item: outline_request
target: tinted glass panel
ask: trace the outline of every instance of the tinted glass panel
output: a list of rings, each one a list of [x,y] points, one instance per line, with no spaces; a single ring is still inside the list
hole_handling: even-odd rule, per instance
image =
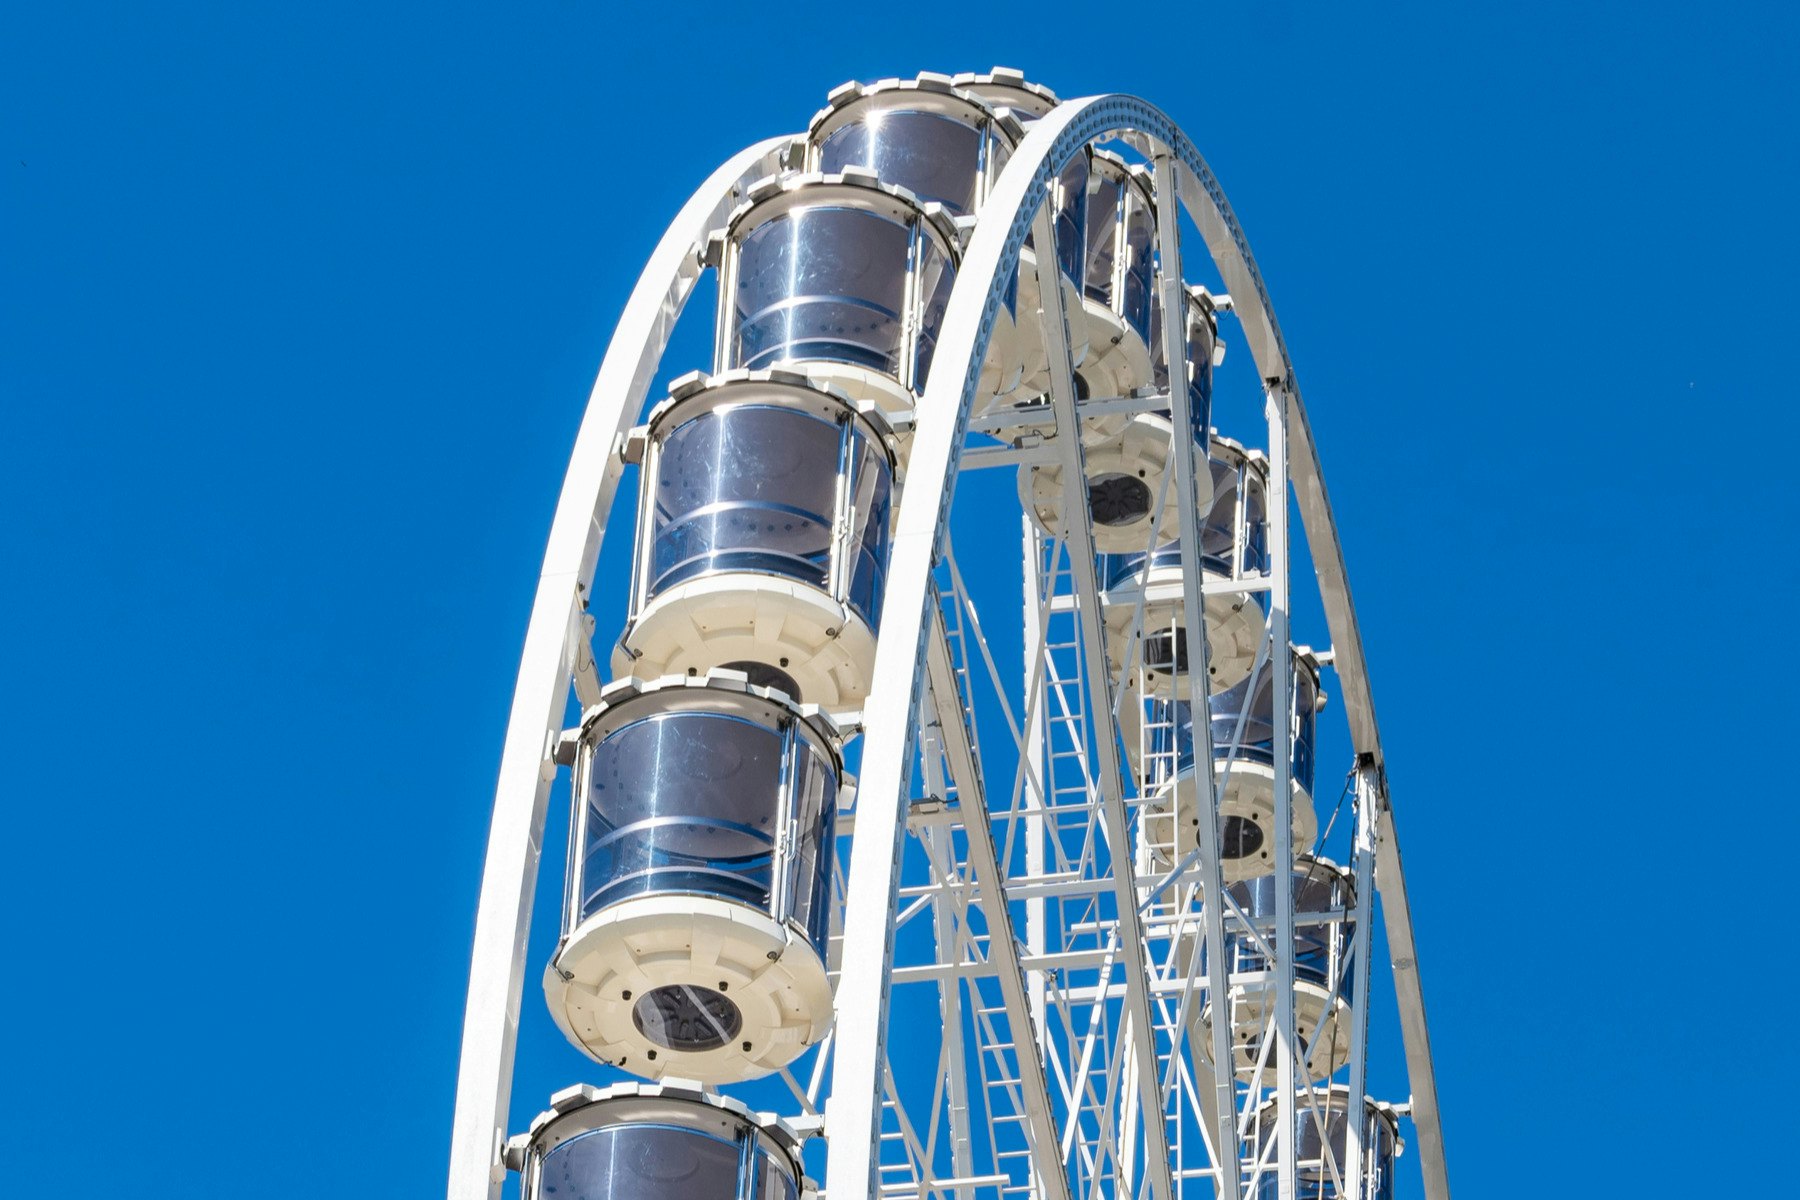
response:
[[[1329,984],[1332,972],[1344,968],[1343,950],[1353,926],[1347,921],[1338,924],[1296,923],[1294,949],[1296,976],[1321,984]],[[1348,894],[1337,874],[1315,866],[1299,866],[1291,875],[1295,915],[1344,911],[1348,908]],[[1248,916],[1260,919],[1277,916],[1277,890],[1275,876],[1271,875],[1230,885],[1230,890],[1236,903]],[[1262,971],[1270,967],[1254,937],[1228,933],[1227,945],[1234,950],[1233,971]],[[1348,995],[1340,986],[1339,995]]]
[[[631,896],[654,892],[708,895],[754,906],[774,916],[798,921],[821,953],[825,952],[838,776],[832,762],[799,736],[792,740],[794,852],[779,881],[773,879],[775,849],[780,836],[784,738],[780,732],[736,716],[702,711],[657,714],[615,730],[594,750],[588,775],[588,820],[582,865],[580,919]]]
[[[1245,573],[1266,572],[1270,566],[1267,544],[1267,515],[1265,487],[1262,474],[1246,468],[1242,473],[1242,487],[1245,533],[1242,568]]]
[[[676,427],[662,441],[656,469],[648,595],[705,572],[737,570],[771,573],[824,587],[829,581],[831,538],[844,427],[797,409],[760,405],[747,405],[712,411]]]
[[[872,168],[884,183],[900,186],[914,193],[921,202],[937,202],[958,217],[975,211],[982,166],[982,134],[975,128],[945,116],[931,113],[887,110],[834,131],[821,145],[821,165],[825,174],[840,173],[846,165]]]
[[[1123,251],[1125,259],[1119,310],[1129,325],[1147,339],[1149,335],[1155,265],[1154,254],[1154,214],[1136,188],[1125,188],[1126,203],[1123,230]]]
[[[1086,254],[1086,226],[1088,206],[1088,185],[1089,165],[1087,155],[1083,152],[1076,155],[1058,176],[1054,224],[1057,260],[1062,273],[1072,280],[1081,281]]]
[[[1117,246],[1121,188],[1118,182],[1107,175],[1095,173],[1090,176],[1087,192],[1085,220],[1085,239],[1086,256],[1084,291],[1087,296],[1108,305],[1112,302],[1114,265]]]
[[[1209,459],[1213,490],[1213,501],[1208,510],[1202,530],[1202,552],[1208,567],[1226,575],[1235,574],[1234,567],[1237,557],[1238,519],[1240,472],[1233,464]]]
[[[787,1169],[777,1165],[773,1159],[765,1153],[759,1152],[756,1167],[755,1200],[795,1200],[797,1193],[796,1183]]]
[[[595,749],[587,782],[589,811],[582,870],[582,918],[613,902],[644,892],[671,891],[713,895],[770,910],[771,860],[776,840],[781,778],[782,736],[776,731],[733,716],[703,712],[661,713],[618,729]]]
[[[878,628],[890,551],[891,474],[884,456],[866,443],[859,432],[853,440],[854,455],[851,482],[851,545],[856,556],[850,571],[848,601],[872,628]]]
[[[919,294],[923,299],[920,315],[920,329],[911,386],[917,391],[922,391],[927,378],[955,278],[955,268],[935,243],[922,237],[919,242]],[[1016,277],[1014,283],[1016,299]]]
[[[1212,736],[1215,759],[1231,757],[1268,764],[1273,762],[1273,678],[1266,664],[1257,674],[1211,697]],[[1191,769],[1193,759],[1192,719],[1187,701],[1152,701],[1149,707],[1150,755],[1166,757],[1174,752],[1177,771]],[[1298,715],[1293,735],[1291,771],[1293,779],[1309,792],[1313,787],[1317,684],[1308,672],[1299,670],[1292,693]],[[1167,707],[1171,702],[1175,707],[1172,721]],[[1172,736],[1175,746],[1166,744]]]
[[[834,862],[836,775],[827,761],[815,756],[803,742],[795,766],[794,788],[796,821],[791,916],[807,931],[810,941],[823,957],[826,951],[829,932],[829,895]]]
[[[1188,324],[1186,352],[1189,372],[1189,398],[1195,442],[1203,444],[1208,436],[1212,390],[1212,351],[1214,339],[1210,326],[1205,321],[1193,321]],[[1162,307],[1158,298],[1151,306],[1149,346],[1152,364],[1152,380],[1157,389],[1166,389],[1169,385],[1169,367],[1163,345],[1162,320]],[[1156,410],[1165,416],[1170,415],[1170,409]]]
[[[1337,1166],[1339,1178],[1352,1174],[1345,1159],[1348,1144],[1345,1098],[1340,1092],[1327,1100],[1323,1095],[1317,1098],[1318,1117],[1305,1098],[1296,1100],[1297,1200],[1335,1200],[1344,1195],[1333,1181],[1331,1165]],[[1365,1153],[1373,1156],[1375,1163],[1373,1186],[1368,1194],[1370,1200],[1389,1200],[1393,1192],[1393,1132],[1384,1120],[1371,1116],[1364,1121],[1363,1138]],[[1278,1119],[1272,1110],[1259,1116],[1257,1139],[1259,1154],[1268,1163],[1256,1187],[1257,1200],[1273,1200],[1277,1196],[1272,1141],[1276,1138]],[[1364,1194],[1353,1186],[1352,1195],[1360,1198]],[[1331,1153],[1330,1166],[1325,1157],[1327,1144]]]
[[[912,234],[905,226],[865,210],[818,207],[799,209],[755,228],[743,240],[738,257],[728,367],[762,368],[784,361],[819,360],[843,362],[897,374],[902,341],[902,314]]]
[[[537,1196],[542,1200],[726,1200],[737,1200],[740,1152],[738,1145],[689,1130],[657,1125],[617,1125],[582,1134],[553,1148],[538,1166]]]

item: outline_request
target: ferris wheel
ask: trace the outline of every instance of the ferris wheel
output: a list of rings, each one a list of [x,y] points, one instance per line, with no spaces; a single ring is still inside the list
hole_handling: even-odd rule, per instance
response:
[[[701,1200],[1268,1197],[1387,1199],[1406,1147],[1432,1200],[1449,1194],[1410,912],[1361,639],[1306,413],[1265,287],[1219,185],[1186,136],[1152,105],[1120,94],[1069,101],[1001,70],[839,87],[803,133],[755,144],[719,167],[679,212],[644,269],[608,349],[582,421],[546,551],[508,725],[481,889],[453,1129],[449,1197]],[[537,1120],[520,1120],[510,1095],[524,1003],[539,1004],[602,1078],[557,1092]],[[526,961],[546,814],[567,788],[562,922],[548,963]],[[1371,997],[1392,997],[1410,1096],[1370,1097]],[[1231,347],[1254,363],[1255,427],[1215,429],[1214,376]],[[1315,581],[1327,646],[1294,642],[1294,575]],[[675,325],[711,318],[711,362],[664,363]],[[719,301],[711,314],[683,306],[709,272]],[[598,571],[603,542],[630,548],[630,570]],[[626,614],[621,628],[599,628],[602,596]],[[1313,570],[1294,572],[1298,514]],[[1378,915],[1389,961],[1372,964]],[[1341,711],[1348,735],[1320,732]]]

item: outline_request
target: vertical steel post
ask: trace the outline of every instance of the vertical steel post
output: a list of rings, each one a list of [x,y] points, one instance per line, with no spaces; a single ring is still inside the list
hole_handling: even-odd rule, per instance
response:
[[[1047,207],[1039,207],[1033,225],[1034,244],[1046,249],[1038,258],[1041,326],[1049,357],[1052,408],[1055,412],[1064,492],[1064,516],[1088,694],[1093,712],[1110,714],[1114,708],[1083,463],[1083,455],[1060,274],[1052,251],[1055,236]],[[1118,740],[1110,722],[1093,746],[1101,823],[1109,846],[1129,1023],[1121,1020],[1121,1033],[1129,1033],[1129,1045],[1114,1051],[1136,1056],[1140,1100],[1149,1111],[1162,1112],[1160,1085],[1156,1070],[1155,1037],[1137,887],[1130,854],[1130,822],[1123,799]],[[1173,1193],[1166,1124],[1159,1119],[1145,1123],[1145,1167],[1153,1200],[1170,1200]]]
[[[1354,779],[1356,810],[1353,873],[1354,898],[1351,962],[1352,1023],[1350,1033],[1349,1082],[1351,1112],[1346,1149],[1347,1163],[1339,1165],[1347,1183],[1353,1172],[1358,1181],[1352,1200],[1363,1200],[1366,1184],[1363,1180],[1363,1111],[1366,1092],[1366,1047],[1368,1031],[1371,929],[1373,916],[1375,843],[1377,839],[1375,799],[1368,766],[1359,762]]]
[[[1271,566],[1269,666],[1273,672],[1273,722],[1276,930],[1273,945],[1276,974],[1276,1042],[1279,1127],[1277,1132],[1279,1200],[1293,1200],[1296,1181],[1295,1167],[1296,1057],[1298,1052],[1294,1012],[1293,809],[1292,750],[1295,686],[1293,653],[1290,633],[1287,406],[1283,382],[1272,379],[1266,397],[1270,459],[1269,509]]]
[[[1166,153],[1155,157],[1155,197],[1162,276],[1162,333],[1170,383],[1169,397],[1178,498],[1180,558],[1183,564],[1183,620],[1188,646],[1188,696],[1193,742],[1193,790],[1199,810],[1199,871],[1202,896],[1202,936],[1206,950],[1208,995],[1213,1009],[1211,1057],[1214,1065],[1211,1086],[1200,1088],[1212,1127],[1220,1194],[1236,1198],[1240,1191],[1236,1125],[1235,1058],[1231,1042],[1229,971],[1224,940],[1225,913],[1218,800],[1215,784],[1203,588],[1200,517],[1196,503],[1199,464],[1210,450],[1196,445],[1191,397],[1188,392],[1185,297],[1179,250],[1179,165]]]

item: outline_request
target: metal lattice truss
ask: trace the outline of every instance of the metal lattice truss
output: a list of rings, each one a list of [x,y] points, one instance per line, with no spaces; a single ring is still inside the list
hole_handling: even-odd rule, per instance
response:
[[[1430,1054],[1394,818],[1354,611],[1305,410],[1265,289],[1235,218],[1205,162],[1163,114],[1133,97],[1109,96],[1063,103],[1034,124],[1000,176],[965,249],[932,371],[918,409],[898,512],[855,801],[840,817],[839,911],[832,930],[837,1022],[825,1046],[785,1078],[797,1105],[828,1137],[828,1197],[1239,1197],[1273,1177],[1284,1200],[1296,1193],[1293,1105],[1307,1103],[1315,1080],[1296,1034],[1293,942],[1297,915],[1289,889],[1279,888],[1273,922],[1241,912],[1221,879],[1218,792],[1203,769],[1191,819],[1199,848],[1154,845],[1145,790],[1121,752],[1120,730],[1144,740],[1144,772],[1157,774],[1152,736],[1136,693],[1119,686],[1140,664],[1109,664],[1083,476],[1079,418],[1091,412],[1167,407],[1175,431],[1191,429],[1188,392],[1077,400],[1053,255],[1038,255],[1052,400],[1040,438],[1000,450],[968,436],[988,335],[1027,236],[1053,243],[1045,192],[1060,166],[1087,144],[1119,138],[1153,165],[1164,313],[1182,312],[1178,207],[1194,222],[1227,289],[1265,391],[1270,469],[1268,572],[1230,585],[1266,594],[1269,616],[1254,670],[1273,673],[1276,713],[1290,711],[1290,673],[1274,668],[1289,645],[1290,506],[1304,520],[1355,755],[1347,785],[1354,882],[1351,1014],[1332,1034],[1347,1040],[1349,1095],[1365,1093],[1371,930],[1379,891],[1411,1085],[1409,1110],[1428,1197],[1448,1197]],[[791,138],[754,145],[721,167],[686,205],[643,270],[591,394],[545,556],[506,741],[483,885],[463,1045],[449,1194],[462,1200],[498,1195],[533,888],[569,688],[585,706],[600,690],[585,612],[630,433],[686,298],[704,267],[704,244],[755,181],[782,167]],[[1052,537],[1023,520],[1021,618],[985,627],[953,547],[952,499],[959,473],[1032,459],[1061,465],[1068,527]],[[1210,996],[1230,995],[1231,979],[1207,979],[1232,933],[1255,940],[1276,975],[1253,1068],[1236,1071],[1231,1020],[1197,1021]],[[1195,480],[1206,451],[1174,454],[1179,521],[1185,629],[1204,630]],[[1281,878],[1299,853],[1291,828],[1288,722],[1275,722],[1275,863]],[[1344,1163],[1325,1153],[1336,1194],[1357,1194],[1362,1128],[1352,1120]],[[1023,632],[1024,679],[1000,671],[990,637]],[[1163,352],[1173,381],[1187,378],[1183,324],[1165,319]],[[1271,1095],[1283,1120],[1259,1148],[1251,1128]],[[1205,672],[1191,671],[1186,701],[1208,712]]]

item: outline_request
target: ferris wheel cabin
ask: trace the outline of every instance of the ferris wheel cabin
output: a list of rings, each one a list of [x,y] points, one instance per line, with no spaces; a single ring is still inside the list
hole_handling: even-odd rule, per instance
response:
[[[1221,869],[1228,884],[1272,872],[1275,836],[1274,677],[1266,661],[1251,676],[1211,697],[1212,766],[1221,819]],[[1185,700],[1151,700],[1142,707],[1141,728],[1132,730],[1142,738],[1144,783],[1151,797],[1143,819],[1143,837],[1158,861],[1175,862],[1196,849],[1202,800],[1197,793],[1194,769],[1196,739],[1190,704]],[[1314,778],[1316,717],[1324,702],[1318,662],[1309,650],[1297,647],[1289,657],[1292,829],[1296,846],[1310,847],[1318,831],[1311,795]],[[1127,697],[1126,714],[1135,709]]]
[[[1101,554],[1141,554],[1177,535],[1180,499],[1174,484],[1172,423],[1168,407],[1133,413],[1116,423],[1098,427],[1104,436],[1091,437],[1083,462],[1095,547]],[[1089,320],[1097,310],[1093,292],[1102,290],[1130,315],[1119,318],[1130,334],[1099,359],[1101,367],[1076,373],[1077,400],[1130,395],[1146,388],[1166,393],[1169,371],[1163,353],[1145,350],[1141,376],[1135,356],[1146,344],[1137,327],[1160,348],[1161,308],[1154,286],[1138,279],[1138,268],[1115,270],[1103,290],[1091,285],[1099,266],[1089,254]],[[1212,377],[1217,342],[1215,309],[1209,293],[1196,287],[1183,296],[1189,398],[1194,444],[1205,446],[1211,411]],[[1060,464],[1031,464],[1020,470],[1019,487],[1022,500],[1042,530],[1055,536],[1061,531],[1063,486]],[[1139,210],[1122,199],[1137,196],[1143,182],[1134,174],[1112,194],[1120,218],[1115,224],[1116,252],[1108,264],[1134,263],[1134,242],[1126,236],[1127,217]],[[1196,480],[1196,503],[1203,511],[1212,502],[1212,477],[1204,472]],[[1123,377],[1104,374],[1106,362],[1126,372]],[[1106,162],[1109,156],[1095,154],[1096,163]],[[1089,237],[1097,235],[1090,221]]]
[[[839,732],[820,711],[723,671],[694,681],[674,677],[659,684],[615,683],[584,718],[574,756],[575,815],[571,834],[563,934],[543,981],[550,1011],[567,1038],[591,1057],[652,1079],[668,1075],[714,1083],[757,1077],[781,1067],[821,1039],[831,1020],[831,991],[826,972],[835,814],[844,788]]]
[[[1350,990],[1349,953],[1353,931],[1354,885],[1348,870],[1322,858],[1299,856],[1289,877],[1295,917],[1293,944],[1295,1028],[1309,1074],[1326,1079],[1347,1064],[1349,1051]],[[1278,976],[1265,949],[1273,943],[1279,878],[1272,874],[1233,883],[1227,891],[1242,920],[1228,910],[1226,947],[1230,976],[1231,1041],[1236,1072],[1247,1077],[1261,1071],[1270,1078],[1274,1069],[1264,1047],[1278,997]],[[1197,1019],[1194,1044],[1201,1061],[1211,1062],[1213,1006],[1210,997]]]
[[[1364,1097],[1360,1107],[1360,1162],[1349,1162],[1349,1135],[1352,1107],[1348,1085],[1338,1084],[1303,1091],[1294,1098],[1297,1154],[1295,1200],[1393,1200],[1394,1160],[1405,1150],[1398,1131],[1398,1115],[1393,1106]],[[1257,1200],[1278,1200],[1279,1177],[1272,1164],[1279,1121],[1278,1097],[1269,1099],[1258,1109],[1245,1147],[1255,1155],[1245,1163],[1248,1193]]]
[[[743,671],[758,686],[776,687],[791,699],[851,707],[868,694],[888,558],[896,444],[880,412],[868,402],[859,404],[795,371],[737,371],[707,380],[696,373],[676,382],[670,399],[650,414],[643,454],[639,516],[641,538],[629,620],[614,656],[614,673],[650,680],[667,675],[699,676],[716,667]]]
[[[1268,594],[1252,587],[1268,570],[1266,502],[1268,459],[1230,439],[1213,435],[1209,460],[1213,499],[1204,514],[1200,533],[1209,685],[1215,692],[1241,682],[1250,672],[1263,637]],[[1152,553],[1104,556],[1100,570],[1109,655],[1120,685],[1160,699],[1186,694],[1189,651],[1183,620],[1184,577],[1178,540],[1171,536]],[[1246,585],[1241,591],[1221,586],[1234,582]]]

